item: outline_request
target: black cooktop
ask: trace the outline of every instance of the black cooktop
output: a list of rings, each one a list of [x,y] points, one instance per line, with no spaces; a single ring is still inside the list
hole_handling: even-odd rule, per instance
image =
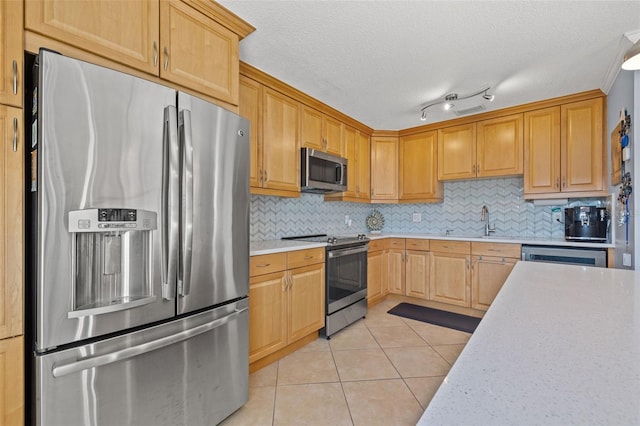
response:
[[[319,242],[326,243],[331,246],[350,244],[357,243],[366,243],[370,240],[365,234],[361,234],[348,236],[330,236],[327,234],[312,234],[310,235],[290,236],[286,237],[282,237],[283,240],[295,240],[311,242]]]

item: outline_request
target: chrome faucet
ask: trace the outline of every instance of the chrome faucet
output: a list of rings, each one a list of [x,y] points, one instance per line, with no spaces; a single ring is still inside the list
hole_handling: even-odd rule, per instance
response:
[[[495,223],[493,227],[490,226],[490,221],[489,210],[487,206],[483,205],[481,212],[481,216],[480,220],[484,222],[485,222],[484,232],[484,236],[489,236],[491,232],[496,232],[495,225]]]

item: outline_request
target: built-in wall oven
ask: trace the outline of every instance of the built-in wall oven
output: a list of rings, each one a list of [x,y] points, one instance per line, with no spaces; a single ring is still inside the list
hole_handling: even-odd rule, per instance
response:
[[[604,248],[590,248],[574,247],[552,246],[528,245],[522,245],[522,261],[528,261],[554,263],[598,267],[607,267],[607,250]]]
[[[322,233],[321,235],[287,237],[283,238],[296,240],[326,242],[326,259],[325,292],[326,296],[325,305],[325,326],[320,333],[328,338],[335,333],[367,315],[367,268],[368,238],[362,234],[356,236],[342,237],[330,237]]]

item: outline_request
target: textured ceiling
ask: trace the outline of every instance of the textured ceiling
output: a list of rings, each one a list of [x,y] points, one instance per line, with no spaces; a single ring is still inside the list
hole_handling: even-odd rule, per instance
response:
[[[617,74],[622,56],[640,30],[640,1],[443,1],[285,1],[219,0],[221,4],[257,28],[239,44],[241,59],[375,129],[397,130],[458,117],[438,106],[428,108],[428,121],[420,121],[420,107],[451,92],[466,95],[489,85],[496,97],[494,102],[483,101],[481,96],[456,106],[465,108],[482,104],[488,111],[592,89],[602,89],[606,94]]]

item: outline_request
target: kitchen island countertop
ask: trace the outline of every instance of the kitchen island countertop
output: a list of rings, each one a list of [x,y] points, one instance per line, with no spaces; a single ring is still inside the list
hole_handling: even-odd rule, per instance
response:
[[[520,261],[514,269],[419,421],[418,425],[557,424],[640,424],[640,272]]]

